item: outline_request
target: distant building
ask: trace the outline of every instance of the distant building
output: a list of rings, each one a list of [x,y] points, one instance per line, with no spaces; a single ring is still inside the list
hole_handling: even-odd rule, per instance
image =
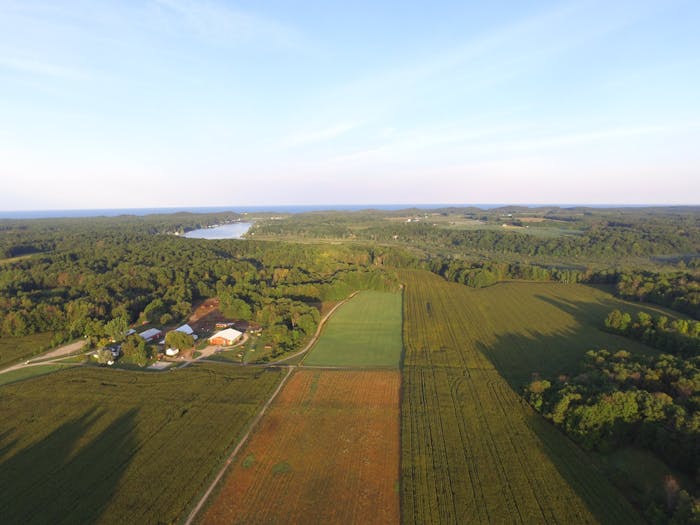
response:
[[[141,337],[147,342],[151,342],[156,339],[157,339],[163,335],[161,330],[154,328],[152,328],[138,334]]]
[[[175,329],[175,331],[181,332],[187,334],[187,335],[191,335],[195,332],[194,331],[188,324],[185,324]]]
[[[231,328],[227,328],[216,333],[211,337],[209,339],[210,344],[214,345],[218,345],[227,346],[232,345],[240,339],[243,334],[237,330]]]
[[[198,335],[194,334],[194,330],[187,324],[181,326],[174,330],[176,331],[184,333],[187,335],[192,335],[194,340],[198,340]]]

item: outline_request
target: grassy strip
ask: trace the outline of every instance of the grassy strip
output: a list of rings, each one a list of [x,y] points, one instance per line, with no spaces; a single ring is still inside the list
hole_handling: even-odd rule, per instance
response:
[[[0,375],[0,386],[18,382],[35,377],[48,374],[67,367],[60,365],[42,365],[40,366],[34,366],[26,367],[11,371]]]
[[[336,311],[325,326],[319,339],[303,363],[316,366],[398,367],[402,349],[401,330],[402,321],[401,304],[401,294],[397,293],[370,291],[362,291]]]

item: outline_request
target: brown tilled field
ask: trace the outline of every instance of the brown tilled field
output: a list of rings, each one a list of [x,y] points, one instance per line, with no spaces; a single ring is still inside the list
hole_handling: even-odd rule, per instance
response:
[[[234,523],[372,523],[383,524],[399,522],[399,405],[400,373],[395,371],[325,371],[299,370],[292,376],[232,466],[218,494],[204,514],[201,522],[209,524]]]

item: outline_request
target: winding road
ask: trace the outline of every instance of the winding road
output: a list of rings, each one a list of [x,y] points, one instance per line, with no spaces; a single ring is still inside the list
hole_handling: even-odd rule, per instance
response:
[[[304,364],[294,365],[283,365],[284,362],[304,354],[308,352],[316,342],[322,331],[327,321],[338,308],[357,295],[358,291],[356,291],[333,307],[320,321],[316,331],[311,339],[303,349],[291,355],[272,363],[267,363],[259,365],[248,365],[231,362],[234,365],[252,367],[287,367],[287,372],[277,387],[249,425],[247,431],[239,441],[235,448],[226,460],[216,476],[190,513],[183,525],[191,525],[211,494],[214,490],[235,458],[238,453],[246,443],[249,437],[256,427],[266,411],[279,393],[294,370]],[[199,360],[205,362],[210,360],[200,359]],[[212,362],[220,363],[220,361],[210,361]]]
[[[27,367],[44,365],[49,364],[54,364],[61,359],[78,352],[85,346],[86,342],[85,340],[79,340],[51,350],[24,362],[18,363],[7,368],[0,370],[0,374],[1,374]],[[74,365],[78,365],[76,362]]]

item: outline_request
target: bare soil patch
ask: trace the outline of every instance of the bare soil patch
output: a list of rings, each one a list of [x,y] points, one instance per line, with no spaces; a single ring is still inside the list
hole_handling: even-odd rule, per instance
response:
[[[208,524],[231,523],[399,523],[399,400],[400,374],[396,371],[322,371],[300,370],[294,374],[272,405],[248,443],[237,457],[220,491],[201,520]]]
[[[210,298],[201,303],[195,310],[189,319],[188,324],[192,327],[195,332],[214,332],[216,323],[226,322],[231,321],[223,315],[219,309],[220,302],[218,298]]]

